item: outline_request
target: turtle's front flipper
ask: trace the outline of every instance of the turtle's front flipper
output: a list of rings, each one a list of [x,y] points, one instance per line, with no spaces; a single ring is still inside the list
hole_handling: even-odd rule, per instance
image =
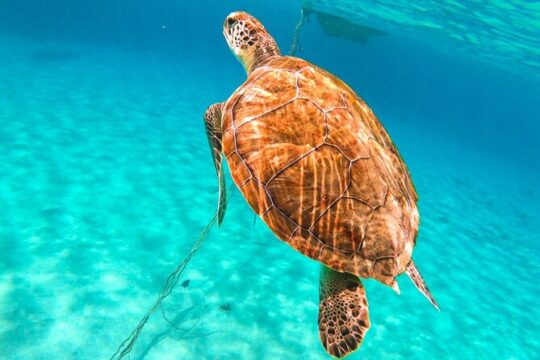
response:
[[[322,265],[320,273],[320,292],[319,315],[318,319],[320,339],[327,352],[332,356],[338,358],[344,357],[357,349],[361,344],[366,333],[370,326],[368,306],[365,290],[358,277],[351,274],[337,272]]]
[[[218,226],[222,221],[225,213],[226,205],[226,193],[225,182],[222,167],[222,139],[221,118],[223,103],[217,103],[212,105],[206,110],[204,118],[206,131],[211,151],[212,156],[218,177],[219,189],[218,209],[217,210],[218,218],[217,216]]]
[[[412,258],[405,270],[407,274],[417,288],[428,300],[436,309],[440,311],[439,305],[438,304],[429,290],[426,284],[419,271],[414,263]]]

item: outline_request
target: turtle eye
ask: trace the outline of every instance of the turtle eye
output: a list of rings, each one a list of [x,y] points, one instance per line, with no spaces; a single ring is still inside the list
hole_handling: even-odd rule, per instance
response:
[[[236,25],[238,21],[234,19],[231,18],[227,20],[227,25],[230,29],[231,28],[235,25]]]

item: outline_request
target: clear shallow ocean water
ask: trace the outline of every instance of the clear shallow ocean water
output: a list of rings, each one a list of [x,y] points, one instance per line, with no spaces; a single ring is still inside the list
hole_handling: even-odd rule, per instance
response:
[[[201,118],[207,105],[227,98],[246,77],[221,38],[222,21],[231,10],[246,9],[259,17],[287,52],[301,2],[51,2],[48,7],[32,6],[32,1],[0,5],[0,359],[108,359],[152,304],[166,277],[187,252],[216,209],[217,185]],[[374,281],[366,281],[372,326],[361,349],[351,359],[535,359],[540,356],[540,228],[539,70],[515,53],[489,46],[490,39],[521,50],[520,56],[538,60],[538,54],[527,48],[520,25],[538,26],[540,14],[517,10],[535,5],[516,1],[509,23],[504,11],[490,12],[506,35],[504,39],[487,37],[481,44],[463,44],[445,35],[445,26],[436,33],[415,25],[416,13],[423,21],[433,13],[394,6],[391,21],[379,5],[363,1],[336,1],[335,13],[358,22],[358,7],[369,8],[372,15],[366,25],[386,32],[363,43],[328,37],[313,17],[301,31],[303,50],[299,55],[343,77],[375,110],[407,161],[420,196],[421,227],[414,258],[442,308],[437,314],[405,277],[399,278],[402,296]],[[191,262],[163,309],[169,323],[158,313],[150,319],[131,355],[133,359],[327,359],[317,335],[318,265],[276,239],[260,220],[257,220],[237,190],[230,199],[224,224],[214,230]],[[458,23],[469,38],[483,38],[493,30],[484,22],[447,14],[443,23]]]

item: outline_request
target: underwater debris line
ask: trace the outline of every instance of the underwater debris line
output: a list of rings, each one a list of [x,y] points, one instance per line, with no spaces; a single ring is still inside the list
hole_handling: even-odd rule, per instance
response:
[[[164,299],[169,296],[189,262],[200,248],[203,242],[207,237],[212,227],[217,220],[217,212],[200,234],[198,239],[193,245],[189,253],[168,277],[155,303],[140,321],[137,326],[125,340],[121,344],[111,358],[111,360],[121,359],[130,353],[135,343],[151,315],[160,308]]]
[[[306,18],[307,14],[304,9],[305,8],[301,8],[301,15],[299,20],[296,25],[290,50],[288,54],[288,55],[295,56],[297,52],[297,50],[299,47],[301,52],[302,51],[302,47],[301,47],[299,38],[301,29],[303,25],[304,19]]]
[[[160,308],[161,313],[162,317],[165,321],[169,323],[172,328],[178,331],[184,332],[190,334],[191,330],[196,326],[201,319],[201,317],[199,317],[195,320],[194,324],[187,329],[182,328],[177,326],[172,320],[170,320],[166,314],[166,311],[177,311],[181,309],[181,307],[169,307],[167,310],[163,304]],[[204,308],[205,310],[208,306],[206,303],[206,297],[204,294],[202,302],[204,304]],[[199,305],[194,305],[187,309],[187,311],[190,311],[195,308],[201,306],[201,304],[197,304]]]
[[[194,243],[188,255],[178,264],[173,272],[169,274],[161,291],[153,306],[147,312],[143,318],[139,322],[137,326],[123,342],[118,347],[110,359],[113,360],[119,360],[130,354],[131,351],[144,327],[149,319],[162,305],[163,300],[169,296],[178,282],[181,275],[189,262],[200,248],[207,237],[213,225],[217,222],[218,212],[216,211],[209,222],[199,235],[198,239]],[[234,193],[234,184],[230,186],[227,198],[227,202],[230,198],[230,194]],[[206,334],[211,335],[212,333]]]
[[[172,339],[176,340],[191,339],[200,338],[212,335],[219,332],[225,332],[218,330],[206,333],[197,334],[192,332],[193,329],[198,322],[202,317],[198,317],[194,325],[187,329],[181,329],[175,325],[170,328],[166,329],[154,336],[152,340],[143,348],[140,355],[140,359],[145,359],[150,351],[159,343],[166,337],[168,337],[173,333],[173,329],[179,329],[182,334],[180,337],[175,337]],[[194,305],[185,310],[183,313],[176,315],[175,320],[167,320],[173,323],[179,323],[178,319],[186,316],[186,312],[188,313],[195,309],[199,305]]]

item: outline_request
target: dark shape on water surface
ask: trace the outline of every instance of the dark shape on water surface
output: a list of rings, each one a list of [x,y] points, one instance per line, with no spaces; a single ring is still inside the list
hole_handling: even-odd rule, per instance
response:
[[[226,312],[228,312],[232,311],[232,305],[229,303],[224,303],[219,306],[220,309]]]
[[[81,56],[74,52],[67,50],[45,49],[41,49],[43,50],[38,50],[30,54],[31,60],[37,63],[44,63],[61,62],[73,60],[77,59]]]
[[[305,20],[309,21],[311,14],[315,14],[321,26],[327,35],[337,38],[340,38],[356,42],[364,45],[371,37],[376,36],[386,35],[386,33],[380,30],[370,27],[358,24],[350,21],[346,18],[311,9],[305,6],[301,10],[301,15],[299,20],[296,25],[289,55],[295,56],[298,51],[302,51],[302,47],[300,43],[300,32]]]
[[[183,288],[187,288],[190,284],[190,279],[188,279],[184,281],[181,284],[181,285]]]
[[[365,44],[371,37],[385,35],[385,32],[374,28],[357,24],[350,21],[345,18],[321,12],[303,9],[308,14],[312,12],[316,13],[317,18],[323,29],[327,34],[333,37],[349,40]]]

